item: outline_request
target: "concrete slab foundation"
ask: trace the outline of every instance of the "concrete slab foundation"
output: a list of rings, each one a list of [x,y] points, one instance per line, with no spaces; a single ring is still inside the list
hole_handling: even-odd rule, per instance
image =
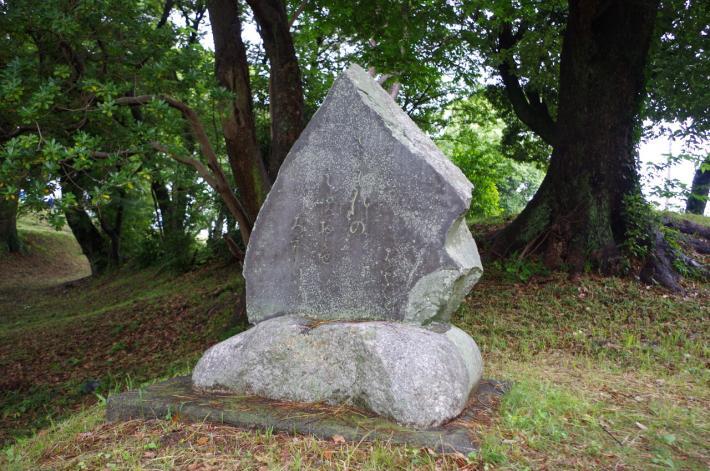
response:
[[[275,431],[312,435],[322,439],[329,439],[337,434],[352,442],[377,440],[399,444],[430,448],[439,452],[460,452],[466,454],[479,449],[472,431],[477,424],[486,423],[496,414],[500,399],[510,387],[509,383],[492,380],[482,380],[476,390],[471,394],[468,404],[461,415],[443,426],[421,430],[402,426],[367,412],[350,407],[275,401],[252,396],[242,396],[211,393],[207,394],[193,392],[189,375],[153,384],[145,389],[130,391],[109,397],[107,405],[107,421],[116,421],[139,419],[161,419],[178,416],[180,420],[196,422],[208,421],[227,424],[249,429],[271,429]]]

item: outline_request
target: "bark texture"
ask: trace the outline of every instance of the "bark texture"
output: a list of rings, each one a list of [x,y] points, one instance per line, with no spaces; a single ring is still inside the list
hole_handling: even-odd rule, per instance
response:
[[[238,0],[212,0],[208,6],[215,47],[215,56],[216,60],[215,73],[220,85],[233,92],[235,96],[229,113],[222,123],[222,127],[230,165],[241,200],[246,210],[250,225],[254,221],[270,187],[265,167],[257,139],[246,49],[241,37],[240,6]]]
[[[11,253],[16,253],[22,251],[22,245],[18,235],[16,222],[18,206],[18,199],[9,200],[0,197],[0,253],[5,250]]]
[[[271,149],[267,164],[267,172],[272,181],[276,178],[277,173],[289,150],[304,128],[304,108],[303,91],[300,70],[290,30],[290,24],[284,2],[280,0],[246,0],[254,14],[270,65],[270,79],[269,86],[271,129]]]
[[[169,239],[179,237],[185,233],[185,223],[188,200],[188,192],[185,188],[178,184],[174,185],[171,191],[164,183],[157,180],[153,180],[151,187],[160,216],[159,222],[164,238]]]
[[[110,211],[98,216],[99,228],[95,225],[93,220],[83,205],[84,196],[81,188],[82,180],[81,175],[71,170],[69,166],[64,166],[60,181],[62,193],[66,195],[71,194],[77,202],[73,207],[65,209],[65,217],[70,228],[90,264],[92,275],[102,274],[109,269],[118,265],[120,257],[120,235],[123,219],[123,209],[119,206],[118,212]]]
[[[582,270],[589,261],[606,268],[614,262],[619,246],[627,238],[628,216],[624,203],[627,197],[640,196],[639,181],[635,165],[634,130],[644,84],[644,71],[658,7],[658,0],[645,0],[636,2],[571,0],[569,4],[569,14],[562,47],[557,121],[551,127],[542,105],[521,99],[513,69],[507,68],[503,77],[509,94],[518,95],[518,106],[514,107],[520,118],[547,141],[554,145],[548,172],[538,192],[518,218],[494,239],[492,249],[494,255],[537,252],[543,254],[547,264],[553,266],[568,266],[574,271]],[[506,38],[502,32],[501,46]],[[523,117],[518,109],[525,109]]]
[[[82,207],[76,206],[65,211],[65,216],[68,224],[81,248],[83,253],[87,258],[90,264],[92,275],[97,275],[105,272],[111,265],[109,252],[110,250],[109,245],[93,224],[90,217]]]

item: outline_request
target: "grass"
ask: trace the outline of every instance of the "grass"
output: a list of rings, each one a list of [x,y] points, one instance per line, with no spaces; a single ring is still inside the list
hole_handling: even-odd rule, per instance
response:
[[[669,211],[662,211],[660,215],[669,217],[673,219],[681,220],[683,219],[688,220],[694,223],[706,226],[710,226],[710,217],[702,215],[698,215],[689,213],[685,213],[681,214]]]
[[[18,222],[18,231],[22,240],[25,253],[21,254],[0,253],[0,310],[3,306],[1,301],[8,297],[2,293],[7,289],[12,288],[32,289],[52,286],[91,275],[89,263],[81,253],[81,249],[71,233],[66,227],[62,231],[57,231],[35,217],[29,216],[23,216]]]
[[[147,271],[137,275],[125,273],[67,288],[49,290],[42,296],[34,296],[31,304],[19,305],[0,322],[0,368],[4,373],[0,379],[0,440],[7,441],[11,436],[24,435],[66,415],[76,408],[95,402],[97,393],[105,395],[130,381],[135,384],[191,366],[207,347],[223,338],[230,326],[231,316],[241,281],[232,268],[195,271],[178,277]]]
[[[58,279],[53,268],[69,260],[69,267],[81,267],[80,263],[70,260],[81,255],[74,252],[70,235],[41,228],[20,226],[23,240],[32,240],[27,235],[49,233],[43,241],[50,246],[56,238],[62,245],[43,256],[43,263],[34,266],[39,284],[18,287],[16,277],[0,279],[0,384],[0,445],[29,434],[97,401],[98,396],[164,375],[189,368],[208,346],[223,338],[231,328],[233,307],[244,282],[233,267],[211,267],[176,276],[161,272],[157,269],[116,272],[96,278],[75,280],[84,275],[79,269],[72,276],[68,267]],[[44,283],[66,279],[74,280],[47,288]],[[37,261],[36,253],[24,254],[32,263]]]
[[[708,469],[710,465],[710,396],[708,364],[710,284],[688,280],[685,295],[676,295],[626,279],[586,276],[571,281],[566,275],[527,267],[521,279],[519,266],[488,266],[485,275],[457,313],[453,322],[476,338],[485,356],[486,376],[514,381],[513,389],[503,398],[498,417],[473,430],[483,446],[471,456],[441,455],[384,442],[343,443],[336,436],[329,440],[260,431],[248,431],[210,424],[189,424],[171,420],[103,424],[104,405],[95,399],[56,406],[79,410],[62,420],[5,448],[0,455],[0,469],[458,469]],[[17,347],[1,351],[3,363],[9,352],[18,365],[28,365],[35,373],[32,385],[43,384],[37,377],[57,375],[68,385],[87,375],[65,374],[90,361],[93,375],[110,372],[114,379],[100,394],[134,385],[143,381],[187,370],[206,346],[223,336],[229,312],[228,305],[241,287],[235,274],[221,269],[205,269],[176,279],[153,272],[119,273],[111,279],[96,280],[68,293],[49,290],[34,300],[25,317],[19,309],[0,328],[0,345],[12,341]],[[51,362],[35,363],[28,339],[40,336],[39,346],[61,359],[55,372]],[[65,337],[81,327],[74,335],[90,344],[61,356],[62,342],[51,341],[53,333]],[[33,404],[57,400],[52,394],[23,392],[12,404],[16,411],[23,396]],[[157,349],[142,347],[139,340],[169,329],[169,341],[159,339]],[[98,344],[84,338],[92,335],[104,339]],[[35,413],[35,426],[48,423]],[[124,357],[133,351],[137,356],[129,361]],[[125,383],[129,371],[133,382]]]

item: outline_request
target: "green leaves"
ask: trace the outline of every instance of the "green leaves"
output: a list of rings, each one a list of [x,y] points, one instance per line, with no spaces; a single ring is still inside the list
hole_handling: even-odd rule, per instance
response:
[[[505,125],[489,101],[480,92],[466,100],[461,100],[454,103],[445,111],[444,116],[448,124],[437,141],[442,149],[473,183],[474,187],[470,215],[477,219],[493,216],[514,214],[522,210],[534,193],[542,180],[543,172],[529,164],[512,161],[503,154],[502,137],[505,131]]]

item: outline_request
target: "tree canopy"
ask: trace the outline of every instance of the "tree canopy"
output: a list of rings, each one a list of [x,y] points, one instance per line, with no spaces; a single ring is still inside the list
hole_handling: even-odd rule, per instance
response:
[[[662,282],[658,266],[665,258],[650,217],[643,216],[637,148],[643,138],[660,135],[684,139],[700,173],[707,154],[709,108],[707,40],[710,15],[705,1],[645,0],[632,8],[617,2],[418,1],[269,0],[61,1],[10,0],[0,3],[0,232],[6,250],[22,250],[14,225],[18,211],[38,211],[57,226],[68,223],[97,274],[127,260],[192,262],[198,234],[213,248],[242,259],[256,215],[292,144],[325,96],[333,78],[350,62],[360,62],[476,184],[471,218],[523,214],[494,240],[490,255],[539,253],[552,265],[609,269],[627,247],[646,247],[633,253],[649,262],[650,277]],[[702,201],[706,196],[694,190],[695,200]]]

